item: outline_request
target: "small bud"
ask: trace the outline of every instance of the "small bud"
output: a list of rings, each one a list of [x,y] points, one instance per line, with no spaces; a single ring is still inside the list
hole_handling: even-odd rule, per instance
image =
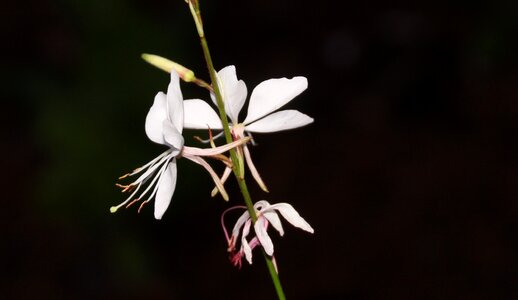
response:
[[[142,54],[141,57],[147,62],[156,67],[169,73],[174,69],[185,82],[191,82],[196,80],[196,78],[193,71],[186,68],[185,67],[170,60],[156,55],[148,54]]]

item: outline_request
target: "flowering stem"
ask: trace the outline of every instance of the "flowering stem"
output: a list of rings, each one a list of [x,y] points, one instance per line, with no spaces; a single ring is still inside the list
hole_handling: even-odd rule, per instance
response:
[[[189,7],[194,19],[207,65],[211,80],[219,112],[223,127],[225,138],[227,143],[233,142],[232,133],[231,135],[229,124],[225,110],[224,104],[219,85],[218,84],[216,72],[213,65],[208,45],[204,33],[198,0],[188,0]],[[231,159],[233,163],[232,169],[236,178],[249,213],[251,218],[254,223],[257,221],[257,215],[253,207],[253,203],[243,174],[240,167],[240,163],[235,149],[230,149]],[[286,299],[280,280],[271,257],[266,254],[263,249],[263,255],[279,299],[283,300]]]

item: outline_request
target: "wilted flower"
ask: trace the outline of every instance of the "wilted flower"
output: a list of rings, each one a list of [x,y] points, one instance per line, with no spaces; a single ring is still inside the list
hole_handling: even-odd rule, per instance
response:
[[[248,211],[245,211],[237,221],[233,228],[231,236],[229,236],[223,221],[224,215],[230,210],[241,208],[247,209],[246,207],[240,206],[233,207],[225,211],[222,216],[222,225],[228,244],[228,250],[231,254],[231,260],[235,266],[241,266],[241,258],[244,256],[251,265],[252,261],[252,249],[261,244],[266,254],[273,257],[274,249],[273,244],[267,232],[270,223],[279,233],[282,237],[285,234],[278,214],[282,215],[289,223],[296,227],[311,233],[314,232],[313,228],[306,222],[290,204],[286,203],[279,203],[271,205],[266,200],[261,200],[254,205],[254,209],[257,215],[257,221],[253,224],[255,235],[249,242],[247,238],[250,232],[250,228],[252,225],[252,220]],[[241,235],[241,245],[239,251],[236,251],[236,242],[239,238]]]

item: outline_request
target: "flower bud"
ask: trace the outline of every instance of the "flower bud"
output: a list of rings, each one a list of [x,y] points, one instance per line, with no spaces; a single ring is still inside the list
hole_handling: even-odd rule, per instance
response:
[[[191,82],[196,80],[196,78],[193,71],[188,69],[181,65],[170,60],[156,55],[148,54],[142,54],[142,57],[145,61],[154,66],[169,73],[174,70],[178,73],[180,78],[186,82]]]

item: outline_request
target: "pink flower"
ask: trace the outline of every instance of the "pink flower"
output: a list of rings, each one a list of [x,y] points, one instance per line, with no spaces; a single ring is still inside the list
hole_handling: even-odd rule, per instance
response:
[[[252,250],[259,245],[262,246],[267,255],[273,256],[274,250],[273,244],[267,232],[270,223],[279,233],[282,237],[285,234],[279,216],[279,212],[290,224],[307,232],[314,233],[313,229],[298,213],[289,203],[279,203],[271,205],[266,200],[261,200],[254,205],[254,209],[257,215],[257,221],[253,224],[255,235],[250,241],[247,240],[252,225],[252,221],[248,211],[244,212],[237,221],[233,228],[230,238],[224,225],[223,218],[227,211],[239,208],[247,209],[243,206],[238,206],[227,209],[222,216],[222,225],[228,244],[228,250],[231,254],[231,261],[236,266],[241,266],[241,260],[243,255],[249,263],[252,264]],[[238,252],[236,250],[236,243],[240,236],[241,244]]]

